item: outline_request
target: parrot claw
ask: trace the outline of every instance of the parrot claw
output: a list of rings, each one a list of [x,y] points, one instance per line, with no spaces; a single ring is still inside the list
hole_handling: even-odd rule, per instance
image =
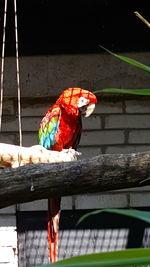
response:
[[[82,153],[75,150],[71,148],[67,149],[63,149],[62,151],[67,154],[68,154],[73,157],[74,160],[75,158],[75,161],[78,157],[78,155],[79,157]]]

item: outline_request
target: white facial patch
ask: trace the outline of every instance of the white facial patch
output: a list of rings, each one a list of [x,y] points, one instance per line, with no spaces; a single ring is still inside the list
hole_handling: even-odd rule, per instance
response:
[[[93,112],[95,108],[95,104],[93,103],[92,103],[88,105],[85,113],[85,117],[89,117]]]
[[[84,106],[88,105],[89,101],[89,99],[87,99],[84,97],[80,97],[78,101],[78,105],[77,103],[78,108],[80,108]]]

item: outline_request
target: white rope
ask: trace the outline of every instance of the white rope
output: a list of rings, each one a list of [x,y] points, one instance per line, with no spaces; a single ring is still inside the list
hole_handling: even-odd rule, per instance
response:
[[[4,66],[5,60],[4,62],[5,50],[5,34],[6,26],[7,10],[7,0],[5,0],[4,9],[4,14],[3,29],[3,34],[2,49],[1,67],[1,71],[0,82],[1,90],[0,105],[0,132],[2,128],[2,117],[3,103],[3,99],[4,83]]]
[[[21,96],[20,91],[20,73],[19,64],[18,47],[18,34],[17,17],[17,9],[16,0],[14,0],[14,5],[15,21],[15,31],[16,47],[16,61],[17,81],[18,97],[18,116],[19,132],[19,142],[21,147],[22,145],[22,131],[21,114],[21,101],[20,101],[21,99],[20,94]]]

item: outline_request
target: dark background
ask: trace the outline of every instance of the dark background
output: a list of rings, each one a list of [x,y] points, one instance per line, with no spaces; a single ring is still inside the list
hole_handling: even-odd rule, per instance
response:
[[[146,19],[150,21],[149,2],[148,0],[140,1],[128,0],[124,1],[116,0],[83,0],[69,1],[65,0],[61,1],[41,0],[18,0],[17,3],[18,14],[19,46],[19,55],[38,55],[62,53],[93,53],[102,52],[102,48],[99,48],[99,44],[108,48],[115,52],[130,51],[149,51],[150,43],[150,29],[134,15],[134,11],[137,11],[143,15]],[[8,0],[8,10],[6,36],[6,55],[11,56],[15,54],[14,21],[13,0]],[[0,0],[0,43],[2,43],[2,33],[4,0]]]

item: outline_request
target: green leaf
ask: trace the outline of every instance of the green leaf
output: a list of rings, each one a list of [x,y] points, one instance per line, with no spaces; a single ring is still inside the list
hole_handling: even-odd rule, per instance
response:
[[[98,90],[93,92],[94,94],[105,93],[117,93],[126,94],[141,95],[150,95],[150,89],[125,89],[109,88],[104,88],[106,89]]]
[[[145,71],[150,72],[150,67],[135,60],[124,56],[120,56],[120,55],[114,53],[107,49],[102,46],[100,46],[100,47],[109,53],[117,58],[130,64],[131,65],[132,65]]]
[[[132,209],[101,209],[103,210],[98,210],[91,212],[88,213],[82,216],[79,220],[77,224],[81,223],[81,222],[87,218],[92,215],[96,215],[103,212],[114,213],[116,214],[123,215],[135,218],[135,219],[139,219],[148,223],[150,223],[150,212],[141,211]]]
[[[117,251],[109,252],[104,252],[93,254],[74,257],[53,263],[53,264],[37,266],[40,267],[54,267],[83,267],[109,267],[113,266],[117,267],[128,266],[135,266],[146,265],[150,264],[150,249],[130,249],[126,250]]]
[[[148,178],[143,180],[139,183],[141,184],[145,182],[150,180],[150,178]]]

